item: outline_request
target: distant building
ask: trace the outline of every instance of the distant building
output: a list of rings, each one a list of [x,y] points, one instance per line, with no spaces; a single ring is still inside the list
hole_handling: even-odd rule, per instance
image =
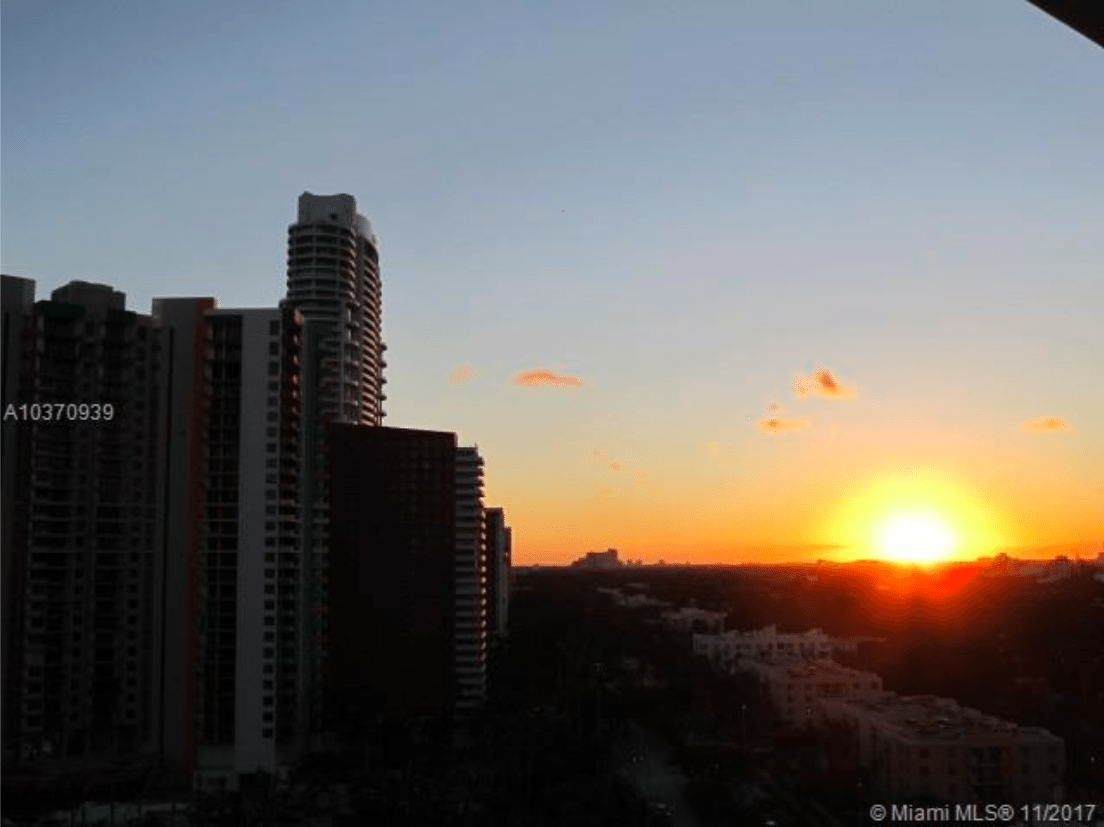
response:
[[[507,636],[508,616],[511,580],[512,529],[506,525],[503,508],[486,508],[484,514],[484,532],[486,540],[486,546],[488,593],[488,628],[494,640],[501,641]]]
[[[821,711],[817,704],[818,700],[827,697],[865,697],[882,693],[882,680],[878,675],[845,667],[830,660],[804,660],[790,659],[773,662],[754,660],[742,660],[737,667],[755,675],[765,688],[775,710],[781,719],[795,727],[806,728],[818,725]]]
[[[669,607],[671,604],[646,594],[625,594],[616,588],[599,587],[596,591],[610,596],[614,604],[619,607],[630,608],[653,607]]]
[[[616,549],[611,548],[602,552],[587,552],[585,557],[578,559],[571,563],[572,567],[592,569],[610,569],[622,567],[623,563],[618,558],[618,553]]]
[[[691,607],[687,607],[663,613],[662,618],[665,626],[684,632],[719,633],[723,631],[724,625],[727,616],[726,612],[714,611]]]
[[[902,697],[888,692],[871,696],[822,698],[819,703],[823,720],[843,723],[857,740],[860,765],[868,771],[877,793],[892,801],[925,796],[947,801],[967,801],[1031,803],[1059,800],[1065,759],[1063,741],[1045,730],[1012,724],[960,706],[950,699],[927,696]]]
[[[833,647],[830,638],[818,628],[801,633],[780,633],[773,624],[762,629],[744,633],[736,630],[721,634],[695,634],[693,638],[693,649],[695,653],[705,655],[718,668],[728,672],[735,669],[739,661],[751,659],[765,661],[795,658],[816,659],[827,659],[832,655]]]

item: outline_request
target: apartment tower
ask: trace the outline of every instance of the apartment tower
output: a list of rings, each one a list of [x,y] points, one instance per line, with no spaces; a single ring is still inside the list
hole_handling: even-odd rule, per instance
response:
[[[105,285],[73,282],[53,292],[51,300],[33,303],[34,282],[4,277],[3,524],[4,596],[3,741],[5,757],[19,762],[51,757],[103,756],[151,749],[156,730],[151,688],[156,674],[157,643],[154,638],[156,547],[154,484],[156,469],[156,345],[150,318],[125,310],[125,296]]]
[[[476,710],[486,697],[489,632],[487,616],[488,591],[485,526],[483,510],[483,460],[476,447],[459,447],[456,453],[456,546],[454,563],[455,581],[455,626],[454,647],[456,686],[456,709],[461,712]]]
[[[328,567],[329,515],[328,426],[335,423],[380,426],[385,415],[383,385],[382,296],[377,240],[367,219],[357,212],[355,198],[346,194],[319,196],[304,192],[298,200],[298,220],[288,228],[287,305],[301,311],[304,321],[303,379],[304,385],[304,460],[301,471],[304,537],[301,669],[304,680],[304,723],[314,746],[321,746],[324,689],[328,681],[328,636],[329,574]]]

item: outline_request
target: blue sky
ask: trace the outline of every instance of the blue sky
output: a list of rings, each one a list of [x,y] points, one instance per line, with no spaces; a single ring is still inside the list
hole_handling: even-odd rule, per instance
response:
[[[388,363],[388,424],[454,430],[488,455],[488,497],[509,507],[524,558],[563,560],[609,544],[646,558],[710,548],[833,542],[817,519],[861,477],[921,463],[949,474],[1003,514],[1001,546],[1103,535],[1104,487],[1102,284],[1104,57],[1099,48],[1025,2],[928,3],[825,2],[474,4],[266,3],[4,3],[2,18],[2,264],[5,273],[35,278],[41,295],[72,278],[111,283],[142,313],[155,295],[218,295],[224,307],[274,305],[284,292],[286,235],[300,192],[351,192],[380,235]],[[794,399],[792,378],[824,366],[860,389],[851,400]],[[538,367],[580,377],[583,386],[517,387],[509,378]],[[791,434],[756,430],[771,401],[811,424]],[[1023,420],[1059,416],[1072,427],[1062,434],[1024,434]],[[449,384],[449,372],[463,363],[475,372],[463,385]],[[652,521],[683,529],[655,541]],[[1032,511],[1028,503],[1054,501],[1059,514]],[[769,507],[749,501],[770,490]]]

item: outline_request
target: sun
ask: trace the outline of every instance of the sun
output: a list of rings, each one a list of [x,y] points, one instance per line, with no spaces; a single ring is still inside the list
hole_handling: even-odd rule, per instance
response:
[[[954,535],[937,516],[921,513],[895,514],[887,519],[881,524],[878,534],[879,545],[883,555],[888,559],[905,562],[932,562],[945,559],[954,545]]]

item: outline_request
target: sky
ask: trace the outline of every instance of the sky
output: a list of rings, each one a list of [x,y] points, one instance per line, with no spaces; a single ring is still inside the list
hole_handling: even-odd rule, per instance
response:
[[[560,563],[612,546],[626,559],[708,562],[845,559],[893,554],[885,538],[911,525],[917,537],[943,536],[950,557],[1104,539],[1104,206],[1103,202],[1104,51],[1026,2],[985,0],[885,4],[882,0],[580,3],[151,2],[11,2],[1,8],[2,272],[37,280],[39,298],[72,279],[107,283],[127,293],[128,308],[148,313],[153,296],[217,296],[224,307],[275,306],[286,290],[286,232],[301,192],[353,194],[381,240],[388,425],[454,431],[486,457],[485,501],[507,508],[517,564]]]

